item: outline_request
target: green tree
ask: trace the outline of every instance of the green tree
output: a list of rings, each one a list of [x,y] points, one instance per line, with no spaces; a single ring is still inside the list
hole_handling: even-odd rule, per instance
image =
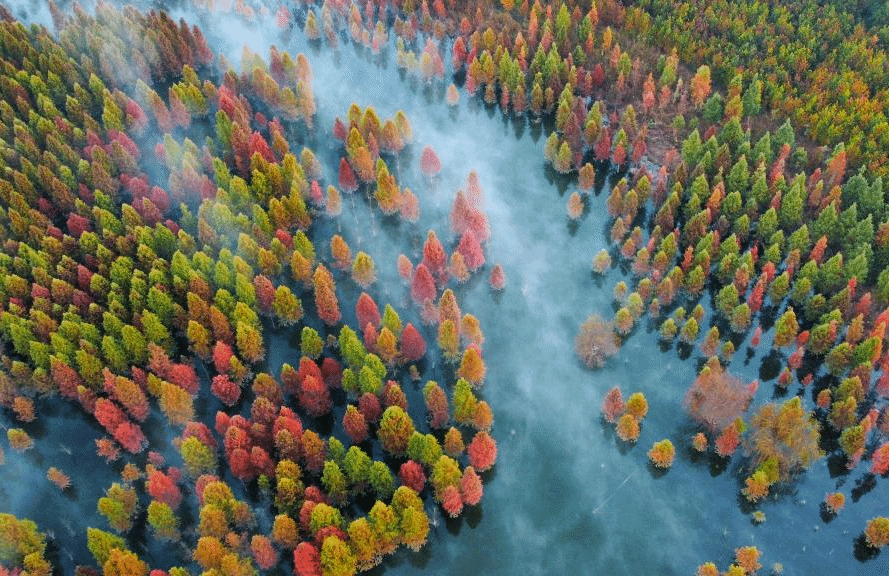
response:
[[[401,455],[406,453],[408,441],[415,430],[413,422],[410,417],[403,409],[398,406],[389,406],[383,413],[378,432],[378,437],[384,450],[395,455]]]
[[[308,326],[304,326],[301,331],[300,346],[302,355],[313,359],[317,359],[323,351],[324,343],[317,331],[315,329]]]
[[[324,539],[320,555],[322,571],[325,576],[351,576],[355,574],[357,569],[356,558],[349,546],[336,536],[332,535]]]

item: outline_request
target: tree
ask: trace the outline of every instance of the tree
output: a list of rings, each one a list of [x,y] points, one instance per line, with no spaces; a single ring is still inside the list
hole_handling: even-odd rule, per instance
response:
[[[467,229],[462,235],[459,243],[456,249],[462,256],[468,270],[472,273],[485,264],[485,258],[482,249],[475,235],[471,229]]]
[[[294,551],[294,571],[296,576],[322,576],[322,569],[320,557],[320,553],[317,547],[308,542],[300,542]]]
[[[641,392],[636,392],[629,397],[626,402],[626,412],[635,418],[640,423],[647,413],[648,409],[648,403],[644,396]]]
[[[799,328],[793,308],[788,308],[782,316],[777,321],[775,325],[774,348],[782,348],[793,342],[796,338]]]
[[[714,443],[717,454],[723,457],[729,457],[733,454],[740,442],[740,428],[742,425],[739,420],[735,420],[724,429],[716,439]]]
[[[617,419],[625,412],[626,406],[619,386],[615,386],[608,391],[605,397],[601,408],[603,416],[608,423],[615,423]]]
[[[870,547],[878,549],[883,547],[889,544],[889,518],[883,517],[877,517],[872,519],[868,522],[864,532],[865,540]]]
[[[402,485],[406,486],[418,493],[422,492],[426,482],[426,477],[422,466],[413,460],[409,460],[401,465],[398,475]]]
[[[179,540],[178,521],[171,507],[165,503],[156,501],[152,501],[149,505],[147,511],[147,516],[149,524],[157,537],[162,540]]]
[[[493,466],[496,461],[497,455],[497,445],[493,438],[486,432],[480,431],[475,435],[467,448],[470,463],[474,469],[483,472]]]
[[[669,439],[665,439],[655,443],[649,451],[648,456],[651,462],[658,468],[670,468],[675,458],[675,449],[672,443]]]
[[[391,215],[398,211],[402,200],[397,183],[394,176],[389,173],[388,169],[382,159],[377,159],[377,184],[374,196],[378,203],[383,214]]]
[[[323,351],[324,346],[324,342],[316,330],[308,326],[304,326],[301,331],[300,344],[300,350],[303,355],[314,360],[318,359]]]
[[[683,401],[683,405],[694,420],[706,426],[710,431],[715,433],[723,431],[727,426],[738,418],[747,408],[752,398],[750,387],[746,386],[740,378],[728,373],[717,363],[709,363],[700,372],[688,390]]]
[[[132,552],[124,548],[112,548],[108,554],[108,558],[103,565],[103,576],[146,576],[148,572],[148,566]]]
[[[362,292],[356,304],[356,314],[358,326],[364,327],[370,324],[376,327],[380,327],[381,317],[377,305],[371,296],[369,296],[366,292]]]
[[[593,314],[587,318],[580,328],[580,332],[575,340],[575,352],[588,368],[598,368],[603,366],[608,357],[615,355],[618,349],[612,323],[604,321],[599,315]]]
[[[435,151],[431,146],[427,145],[423,149],[421,153],[420,168],[423,174],[428,177],[435,177],[440,173],[442,166],[439,158]]]
[[[368,427],[367,422],[363,414],[352,405],[348,405],[343,418],[343,427],[345,431],[354,444],[359,444],[368,438]]]
[[[454,384],[453,399],[453,403],[454,407],[453,414],[455,421],[459,424],[470,424],[474,417],[477,407],[478,401],[473,393],[470,385],[466,380],[461,378]]]
[[[421,304],[427,300],[431,300],[435,298],[436,292],[436,288],[435,281],[429,269],[424,263],[419,263],[415,269],[411,285],[411,296],[415,303]]]
[[[281,547],[287,550],[294,550],[300,542],[297,525],[291,517],[285,514],[280,514],[275,516],[272,528],[272,540]]]
[[[459,357],[459,334],[455,322],[451,320],[445,320],[439,325],[438,336],[438,345],[445,360],[449,363],[456,363]]]
[[[486,369],[479,348],[474,344],[470,344],[464,352],[461,362],[456,374],[458,378],[464,378],[476,389],[480,388],[484,381]]]
[[[824,500],[824,507],[829,514],[837,515],[845,506],[845,495],[841,492],[827,493]]]
[[[345,503],[347,496],[347,485],[346,478],[338,464],[329,460],[324,463],[321,479],[322,485],[331,502],[340,505]]]
[[[173,478],[159,470],[152,468],[149,472],[146,484],[146,488],[148,492],[154,500],[165,504],[174,510],[178,507],[182,499],[182,494]]]
[[[638,438],[640,431],[639,423],[632,415],[624,413],[619,419],[618,418],[616,431],[618,436],[622,441],[634,443]]]
[[[394,481],[391,473],[387,465],[381,461],[374,461],[371,465],[369,472],[368,479],[370,485],[378,499],[386,500],[390,498],[394,489]]]
[[[427,268],[435,280],[437,287],[441,288],[446,284],[448,279],[447,270],[447,256],[434,230],[428,230],[427,237],[423,249],[423,258],[422,262]]]
[[[872,453],[871,460],[872,464],[869,472],[876,475],[885,475],[889,470],[889,442],[884,442]]]
[[[692,101],[695,107],[700,108],[709,95],[711,88],[710,68],[706,65],[702,65],[698,69],[696,73],[692,78],[690,82],[689,87],[691,93]]]
[[[346,160],[346,158],[341,157],[340,162],[338,176],[338,187],[346,193],[351,193],[358,189],[358,185],[357,180],[353,171],[350,165]]]
[[[138,505],[137,493],[134,489],[123,486],[118,483],[113,483],[106,491],[103,497],[99,498],[97,505],[98,511],[108,519],[109,525],[118,532],[127,532],[132,526],[132,520],[137,511]]]
[[[352,279],[363,288],[368,288],[376,279],[375,265],[373,259],[363,251],[359,251],[355,257],[352,267]]]
[[[793,397],[780,405],[773,403],[764,404],[751,419],[747,440],[745,446],[747,453],[751,455],[752,465],[756,468],[765,465],[775,466],[777,479],[787,480],[795,473],[805,469],[822,455],[818,443],[820,438],[818,423],[803,408],[799,397]]]
[[[273,547],[270,539],[263,535],[257,534],[252,536],[250,543],[250,547],[253,557],[260,569],[264,570],[268,570],[275,566],[278,562],[278,553]]]
[[[338,302],[335,292],[335,287],[333,278],[331,274],[323,264],[319,264],[316,268],[313,277],[313,281],[315,288],[315,295],[316,307],[319,318],[329,326],[336,324],[341,318]]]
[[[348,536],[351,549],[355,556],[356,560],[356,565],[358,570],[367,570],[375,566],[381,559],[376,550],[374,535],[370,524],[366,518],[362,517],[356,519],[350,523],[347,529]]]
[[[262,335],[259,329],[245,322],[238,321],[236,331],[236,341],[240,355],[246,361],[252,363],[256,363],[261,361],[265,354],[263,343]],[[298,313],[301,317],[301,305]],[[296,312],[292,311],[288,314],[295,314]]]
[[[434,381],[429,380],[423,388],[424,399],[429,413],[429,424],[430,428],[438,429],[443,428],[447,425],[449,418],[448,402],[445,393],[439,385]]]
[[[411,506],[403,507],[400,512],[400,525],[401,539],[402,543],[416,552],[420,550],[427,540],[429,529],[429,522],[421,503],[419,506]]]
[[[499,264],[495,264],[490,273],[489,283],[493,291],[500,291],[504,289],[506,281],[505,273],[503,267]]]
[[[273,307],[275,315],[283,326],[289,326],[301,321],[303,314],[302,304],[299,298],[294,295],[288,286],[281,284],[275,291],[273,303]]]
[[[314,376],[308,375],[302,381],[299,396],[300,403],[311,417],[317,418],[326,414],[330,411],[332,404],[330,394],[327,387],[322,380]]]
[[[426,348],[425,341],[416,329],[411,323],[407,323],[402,331],[400,336],[401,344],[400,349],[401,355],[406,362],[416,362],[425,356]]]
[[[147,446],[148,442],[143,433],[140,427],[128,421],[118,425],[112,434],[115,440],[125,449],[133,454],[139,453]]]
[[[408,440],[415,430],[414,425],[410,417],[403,409],[398,406],[389,406],[383,413],[378,432],[378,437],[384,450],[395,455],[400,455],[406,452]]]
[[[237,402],[240,397],[241,390],[239,385],[231,380],[227,374],[222,374],[214,376],[211,382],[211,393],[227,406],[232,406]]]

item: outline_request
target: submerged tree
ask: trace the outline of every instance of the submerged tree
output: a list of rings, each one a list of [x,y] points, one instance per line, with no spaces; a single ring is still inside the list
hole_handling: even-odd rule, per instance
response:
[[[588,368],[601,368],[607,359],[617,353],[618,347],[612,323],[605,321],[595,313],[587,318],[580,328],[580,332],[575,340],[575,352]]]
[[[727,372],[717,363],[710,362],[703,368],[686,393],[683,404],[691,417],[698,422],[707,426],[710,431],[716,433],[721,432],[747,409],[752,397],[752,393],[747,385],[739,378]]]
[[[763,405],[751,419],[750,426],[745,446],[754,468],[765,466],[774,476],[774,481],[781,480],[786,481],[794,474],[807,468],[823,455],[819,447],[819,426],[810,413],[804,410],[799,397],[793,397],[782,404],[770,403]]]

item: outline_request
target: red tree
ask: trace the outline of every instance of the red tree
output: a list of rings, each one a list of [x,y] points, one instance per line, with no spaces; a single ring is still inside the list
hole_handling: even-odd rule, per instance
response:
[[[415,362],[421,359],[426,354],[426,345],[425,341],[413,325],[409,322],[405,326],[400,336],[401,344],[400,352],[405,361],[410,362]]]
[[[343,428],[354,444],[358,444],[366,440],[368,436],[368,429],[367,422],[363,414],[352,405],[348,405],[343,418]]]
[[[737,425],[734,421],[733,423],[729,424],[715,440],[715,445],[717,453],[721,456],[728,457],[733,454],[740,442],[740,437]]]
[[[124,448],[131,453],[135,454],[141,452],[147,444],[147,440],[144,435],[140,427],[131,422],[127,421],[117,426],[112,435],[117,442]]]
[[[165,377],[170,382],[180,387],[185,390],[190,394],[194,395],[198,392],[200,385],[200,380],[195,371],[194,367],[190,364],[176,363],[170,366]]]
[[[322,375],[322,379],[326,386],[331,389],[337,389],[341,388],[342,376],[342,368],[338,362],[332,358],[328,357],[325,357],[322,362],[321,371]]]
[[[332,404],[329,392],[321,379],[314,376],[310,375],[305,377],[302,381],[299,397],[300,403],[309,415],[317,418],[329,412]]]
[[[472,466],[467,466],[464,470],[461,480],[460,492],[461,492],[464,504],[469,505],[475,505],[479,503],[483,494],[483,486],[480,478]]]
[[[871,457],[872,464],[869,472],[876,475],[885,475],[889,470],[889,442],[886,442],[876,449]]]
[[[271,540],[263,535],[257,534],[252,536],[251,541],[251,551],[258,567],[263,570],[268,570],[275,566],[278,562],[278,553],[272,545]]]
[[[266,450],[259,446],[252,446],[250,454],[250,459],[251,465],[257,474],[262,474],[269,478],[274,478],[275,474],[275,463],[271,458]]]
[[[322,576],[320,554],[317,547],[307,542],[301,542],[294,551],[294,572],[295,576]]]
[[[181,502],[182,495],[180,490],[173,479],[159,470],[155,469],[149,473],[146,485],[147,490],[154,500],[167,504],[171,509],[176,510]]]
[[[424,175],[428,177],[434,177],[440,173],[442,166],[439,158],[435,151],[431,146],[427,145],[422,150],[420,162],[420,168]]]
[[[378,421],[382,413],[382,408],[379,400],[377,396],[369,392],[365,392],[359,399],[359,410],[365,418],[366,421],[370,423],[374,423]]]
[[[123,411],[113,402],[105,398],[98,398],[95,402],[94,415],[99,422],[109,433],[113,433],[119,425],[126,421],[127,418]]]
[[[213,356],[214,366],[218,374],[223,374],[227,373],[230,367],[230,361],[233,355],[233,353],[230,346],[224,342],[218,340],[213,349]]]
[[[472,467],[482,472],[490,468],[496,462],[497,454],[497,450],[496,441],[486,432],[482,431],[477,433],[467,448],[470,463]]]
[[[415,269],[411,289],[411,295],[413,300],[419,304],[425,301],[434,299],[436,294],[436,288],[434,279],[428,267],[421,262]]]
[[[436,429],[443,428],[447,425],[449,418],[449,410],[447,397],[444,391],[438,384],[433,381],[429,381],[423,389],[424,398],[429,414],[429,426]]]
[[[341,158],[339,169],[338,182],[339,188],[346,193],[353,193],[358,187],[356,177],[351,167],[345,158]]]
[[[369,296],[366,292],[362,292],[358,299],[356,306],[356,316],[359,327],[364,327],[369,323],[376,327],[380,327],[381,317],[377,305],[371,296]]]
[[[424,488],[426,481],[426,477],[422,466],[413,460],[409,460],[402,464],[399,470],[399,478],[402,484],[412,489],[419,494]]]
[[[472,230],[466,230],[463,234],[457,247],[457,251],[462,255],[467,268],[473,272],[485,264],[485,257],[481,247]]]
[[[447,266],[447,256],[436,234],[433,230],[429,230],[427,234],[427,238],[424,244],[422,263],[427,267],[429,271],[435,279],[438,286],[441,287],[445,285],[448,279]]]
[[[459,489],[455,486],[449,485],[444,488],[441,494],[441,503],[444,510],[448,513],[450,517],[455,518],[462,512],[463,503]]]
[[[496,291],[504,290],[506,280],[504,270],[500,264],[496,264],[491,271],[489,282],[492,289]]]
[[[242,448],[237,448],[228,455],[228,460],[231,471],[234,476],[243,482],[248,482],[256,477],[256,471],[252,464],[249,452]]]
[[[241,390],[239,385],[231,380],[227,374],[220,374],[213,377],[211,384],[211,393],[227,406],[231,406],[235,404],[240,397]]]
[[[603,400],[602,409],[603,416],[607,422],[614,423],[619,416],[625,411],[626,405],[623,399],[619,386],[615,386],[610,389]]]
[[[275,287],[267,276],[263,275],[258,275],[254,277],[253,283],[260,314],[268,315],[272,314],[275,295]]]
[[[78,387],[84,384],[77,371],[72,368],[62,361],[54,357],[50,357],[52,382],[57,386],[61,395],[66,398],[72,399],[78,397]]]

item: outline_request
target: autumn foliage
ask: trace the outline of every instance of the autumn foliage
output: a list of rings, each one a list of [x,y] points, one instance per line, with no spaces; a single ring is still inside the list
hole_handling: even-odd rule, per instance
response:
[[[752,396],[747,386],[740,379],[724,370],[721,366],[709,364],[703,368],[687,391],[683,403],[690,416],[698,422],[705,425],[712,432],[721,432],[747,409]]]
[[[575,352],[588,368],[601,368],[607,359],[617,353],[618,347],[612,324],[605,321],[594,313],[581,325],[580,330],[575,340]]]

